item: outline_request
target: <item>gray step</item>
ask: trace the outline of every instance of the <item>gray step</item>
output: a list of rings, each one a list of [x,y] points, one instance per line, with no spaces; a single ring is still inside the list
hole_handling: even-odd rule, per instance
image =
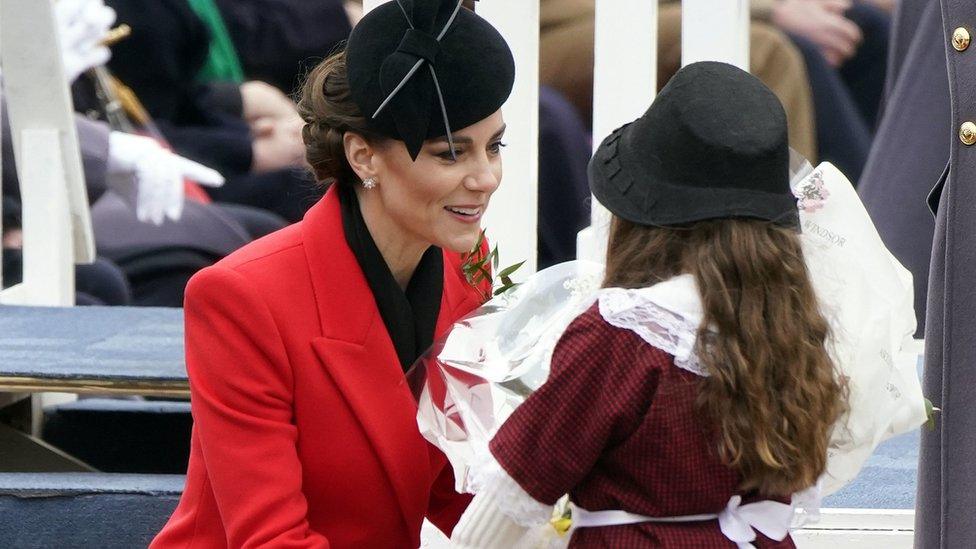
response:
[[[183,317],[181,309],[118,307],[87,307],[65,308],[0,306],[0,385],[13,385],[17,379],[60,384],[67,390],[76,384],[85,390],[87,383],[94,386],[124,383],[147,383],[186,387],[186,375],[183,356]]]
[[[33,548],[144,548],[162,527],[176,506],[184,484],[184,477],[177,475],[137,475],[94,473],[0,473],[0,547]]]

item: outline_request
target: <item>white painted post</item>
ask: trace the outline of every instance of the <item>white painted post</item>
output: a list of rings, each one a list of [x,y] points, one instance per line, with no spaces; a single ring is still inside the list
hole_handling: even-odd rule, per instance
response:
[[[56,306],[70,306],[74,304],[75,286],[71,223],[69,217],[69,209],[58,129],[26,129],[21,131],[21,150],[18,163],[23,211],[23,281],[3,295],[3,303]]]
[[[593,144],[594,148],[616,128],[637,118],[646,111],[656,93],[657,35],[657,2],[645,0],[597,0],[595,18],[593,128]],[[579,233],[577,241],[577,258],[602,262],[605,258],[609,212],[593,199],[591,225]]]
[[[537,253],[539,90],[539,3],[525,0],[484,0],[476,4],[477,12],[494,25],[507,40],[515,58],[516,76],[512,94],[502,109],[507,126],[505,141],[511,145],[504,152],[504,180],[493,196],[485,220],[486,232],[493,243],[498,245],[502,267],[521,261],[526,263],[517,275],[524,276],[536,271]]]
[[[94,261],[95,245],[70,93],[64,74],[52,0],[0,0],[0,64],[3,70],[4,97],[7,104],[14,152],[17,162],[23,217],[23,282],[6,290],[0,290],[0,303],[27,305],[72,306],[75,299],[74,264]],[[74,400],[76,396],[45,393],[31,395],[30,432],[40,434],[42,404]]]
[[[682,0],[682,66],[699,61],[721,61],[735,65],[747,71],[749,70],[749,31],[750,11],[749,0]]]
[[[505,167],[503,183],[493,196],[484,221],[485,231],[493,245],[498,245],[502,267],[522,261],[526,262],[515,277],[533,273],[536,269],[537,247],[538,164],[539,38],[539,3],[523,0],[484,0],[476,3],[477,12],[496,27],[509,43],[515,57],[516,75],[513,93],[502,109],[507,127],[505,141],[510,145],[503,154]],[[364,0],[365,13],[388,0]]]
[[[74,264],[92,262],[96,254],[71,98],[65,81],[51,0],[0,0],[0,59],[2,63],[5,93],[21,190],[24,225],[24,283],[1,293],[0,302],[11,304],[40,305],[72,305],[74,301]]]
[[[390,0],[363,0],[363,8],[364,14],[368,12],[381,4]]]

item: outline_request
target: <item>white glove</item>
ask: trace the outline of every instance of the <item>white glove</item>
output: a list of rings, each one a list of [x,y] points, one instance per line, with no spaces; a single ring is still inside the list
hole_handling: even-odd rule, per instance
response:
[[[143,222],[151,222],[160,226],[166,217],[174,221],[181,219],[184,201],[184,177],[205,186],[218,187],[224,183],[224,179],[217,171],[177,155],[164,148],[151,138],[114,131],[109,135],[109,156],[107,164],[108,185],[135,207],[138,219]]]
[[[103,0],[57,0],[54,7],[65,74],[70,85],[80,74],[93,67],[105,64],[111,56],[109,48],[99,44],[116,20],[116,14],[113,9],[104,5]]]

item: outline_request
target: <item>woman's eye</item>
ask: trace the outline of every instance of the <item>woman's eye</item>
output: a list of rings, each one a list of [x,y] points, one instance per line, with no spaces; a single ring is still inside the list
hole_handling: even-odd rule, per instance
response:
[[[500,141],[493,143],[489,146],[489,150],[493,153],[499,153],[501,149],[502,148],[507,146],[507,144]]]
[[[454,161],[455,157],[451,155],[451,150],[449,149],[447,150],[436,154],[436,156],[444,160],[450,161]],[[459,158],[463,152],[461,149],[455,149],[454,154]]]

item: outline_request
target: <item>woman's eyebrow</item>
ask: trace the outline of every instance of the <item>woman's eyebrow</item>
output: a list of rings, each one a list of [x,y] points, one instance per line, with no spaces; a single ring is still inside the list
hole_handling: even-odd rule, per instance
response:
[[[473,144],[473,138],[466,136],[461,136],[454,134],[456,135],[452,135],[453,142],[456,144]],[[433,141],[439,143],[449,143],[446,135],[434,139]]]
[[[469,136],[463,136],[455,134],[451,136],[455,144],[465,144],[470,145],[475,141]],[[489,141],[492,141],[501,137],[507,129],[507,124],[503,124],[492,136]],[[446,135],[434,139],[433,141],[439,143],[448,143],[447,137]]]

